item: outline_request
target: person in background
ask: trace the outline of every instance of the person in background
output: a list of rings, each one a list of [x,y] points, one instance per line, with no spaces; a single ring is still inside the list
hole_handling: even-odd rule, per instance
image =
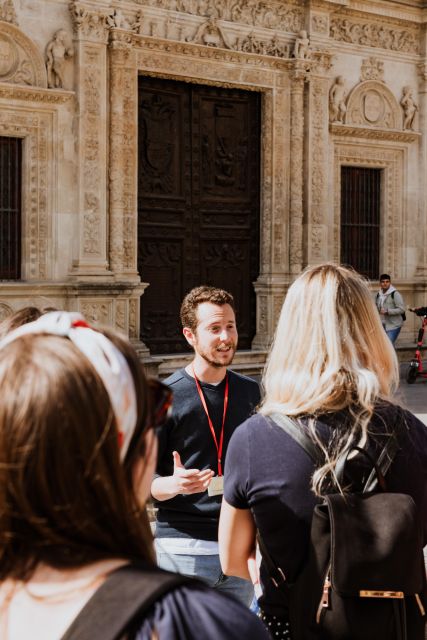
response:
[[[385,331],[393,345],[397,339],[401,329],[405,316],[405,305],[402,296],[391,283],[391,278],[389,274],[380,274],[380,288],[376,296],[376,305],[381,318],[381,322]]]
[[[251,414],[260,400],[259,385],[253,380],[229,370],[236,350],[238,338],[233,297],[225,290],[200,285],[185,296],[181,308],[181,319],[184,336],[194,350],[194,357],[191,363],[165,380],[174,393],[172,416],[159,437],[159,454],[157,470],[150,490],[158,508],[155,539],[157,556],[160,567],[204,579],[213,587],[236,597],[249,606],[254,595],[251,581],[224,575],[220,565],[218,547],[218,524],[223,486],[223,472],[229,440],[235,428]]]
[[[290,584],[295,581],[308,558],[311,521],[314,508],[324,494],[346,490],[336,480],[337,459],[356,444],[366,448],[375,460],[390,437],[397,436],[400,448],[387,474],[387,487],[390,492],[404,492],[412,496],[419,509],[425,544],[427,540],[427,429],[414,415],[395,404],[392,398],[399,381],[397,357],[390,341],[383,330],[367,284],[355,271],[328,263],[306,269],[289,288],[281,312],[275,337],[263,377],[265,395],[259,411],[237,428],[230,441],[225,470],[224,498],[220,517],[219,538],[221,563],[225,573],[258,581],[255,551],[257,529],[269,555]],[[274,639],[292,637],[288,606],[283,593],[272,581],[264,558],[260,567],[262,595],[259,599],[262,616]],[[297,427],[313,441],[325,461],[316,466],[309,454],[274,421],[277,414],[291,418]],[[346,483],[369,473],[363,454],[352,457]],[[311,621],[301,620],[306,629]]]
[[[57,312],[47,314],[10,332],[0,343],[0,381],[2,392],[0,399],[0,636],[2,640],[59,640],[85,614],[81,612],[113,576],[129,567],[136,583],[133,594],[151,587],[146,577],[165,573],[156,568],[152,538],[145,507],[156,462],[157,442],[155,430],[161,430],[171,394],[169,389],[155,380],[147,381],[136,353],[127,340],[109,329],[102,332],[91,329],[80,314]],[[125,636],[130,640],[195,640],[202,636],[211,640],[250,638],[264,640],[268,637],[260,621],[243,606],[212,590],[204,584],[190,579],[156,598],[142,618],[134,616]],[[68,637],[92,638],[90,621],[95,634],[103,617],[113,614],[113,621],[129,603],[129,593],[119,589],[110,594],[108,609],[86,622],[86,632]]]

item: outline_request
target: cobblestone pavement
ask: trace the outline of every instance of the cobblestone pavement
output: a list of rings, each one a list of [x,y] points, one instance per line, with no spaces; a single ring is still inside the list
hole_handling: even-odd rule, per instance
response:
[[[427,378],[418,378],[414,384],[408,384],[405,379],[407,364],[402,364],[400,369],[401,377],[401,381],[397,397],[400,402],[415,414],[421,420],[427,425]]]

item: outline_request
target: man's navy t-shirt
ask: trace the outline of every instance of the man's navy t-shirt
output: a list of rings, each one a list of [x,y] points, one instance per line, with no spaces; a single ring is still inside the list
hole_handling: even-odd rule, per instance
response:
[[[173,462],[172,451],[178,451],[182,462],[187,469],[212,469],[217,476],[218,470],[217,451],[194,379],[182,368],[165,380],[173,392],[173,402],[172,417],[159,434],[159,449],[156,476],[168,476],[173,474]],[[218,537],[218,524],[221,501],[221,496],[210,496],[205,492],[188,495],[180,495],[168,500],[154,502],[158,508],[157,516],[156,537],[190,537],[196,539],[216,541]],[[229,370],[228,374],[229,386],[229,394],[228,407],[225,420],[222,459],[222,465],[224,470],[229,440],[234,430],[253,413],[260,399],[259,384],[252,379]],[[218,385],[201,382],[201,386],[215,431],[217,442],[219,442],[223,416],[225,379]]]

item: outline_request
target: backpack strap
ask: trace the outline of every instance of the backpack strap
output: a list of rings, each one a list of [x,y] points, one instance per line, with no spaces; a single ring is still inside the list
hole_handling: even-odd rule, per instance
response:
[[[198,582],[191,578],[167,572],[154,567],[147,567],[129,564],[122,567],[110,573],[104,582],[90,599],[66,631],[60,640],[119,640],[130,626],[134,622],[148,612],[151,606],[166,593],[182,585]]]
[[[272,422],[273,422],[289,435],[301,448],[303,448],[315,464],[323,463],[324,459],[319,449],[310,437],[304,432],[303,428],[296,423],[296,421],[285,415],[278,413],[273,413],[268,416]]]

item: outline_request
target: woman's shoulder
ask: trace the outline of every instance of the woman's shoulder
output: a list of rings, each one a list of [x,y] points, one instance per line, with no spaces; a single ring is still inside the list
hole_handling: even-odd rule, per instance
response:
[[[248,609],[231,597],[226,596],[195,580],[194,584],[185,584],[173,590],[157,601],[151,611],[144,619],[143,623],[135,636],[135,640],[152,640],[154,631],[160,640],[199,640],[202,635],[205,640],[215,640],[222,638],[229,640],[237,640],[241,638],[250,638],[254,640],[268,640],[269,636],[262,622]]]

